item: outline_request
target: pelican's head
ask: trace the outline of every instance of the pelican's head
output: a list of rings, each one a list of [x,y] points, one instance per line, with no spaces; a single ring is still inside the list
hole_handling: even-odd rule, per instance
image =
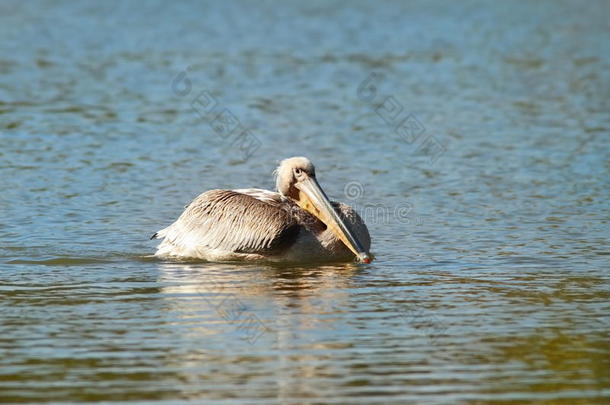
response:
[[[282,161],[276,171],[277,175],[276,185],[279,193],[295,201],[299,206],[319,219],[353,252],[360,261],[367,263],[371,261],[370,256],[354,233],[339,216],[332,206],[330,201],[316,180],[315,168],[309,159],[302,157],[293,157]]]

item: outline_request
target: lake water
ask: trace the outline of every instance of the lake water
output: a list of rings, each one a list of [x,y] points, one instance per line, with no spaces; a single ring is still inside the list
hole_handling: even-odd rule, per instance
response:
[[[610,150],[610,3],[604,1],[478,2],[186,2],[133,2],[3,1],[0,12],[0,402],[72,401],[185,400],[223,404],[606,404],[610,402],[610,272],[609,228]],[[366,220],[373,239],[374,263],[292,267],[166,262],[151,257],[157,243],[147,238],[173,221],[195,195],[212,188],[273,187],[272,172],[280,158],[305,154],[316,164],[319,181],[331,198],[354,205]]]

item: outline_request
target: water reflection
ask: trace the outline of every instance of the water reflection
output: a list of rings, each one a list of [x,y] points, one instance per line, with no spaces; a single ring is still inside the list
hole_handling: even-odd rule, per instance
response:
[[[359,270],[358,265],[352,264],[300,267],[286,267],[205,263],[201,264],[161,263],[159,282],[163,284],[164,297],[171,298],[170,305],[176,318],[183,319],[201,316],[206,325],[201,330],[206,334],[219,333],[226,337],[238,334],[248,343],[253,344],[265,333],[265,342],[278,341],[277,331],[286,330],[293,334],[325,327],[332,328],[333,323],[347,305],[350,280]]]
[[[196,354],[188,350],[183,356],[172,356],[171,365],[178,364],[192,372],[192,368],[200,369],[206,364],[220,361],[225,364],[238,364],[243,368],[238,375],[215,371],[215,379],[232,384],[243,378],[254,378],[261,373],[248,370],[258,364],[263,369],[277,370],[268,383],[278,399],[291,398],[299,394],[309,395],[317,389],[313,384],[316,379],[332,376],[334,372],[330,353],[353,345],[346,339],[343,343],[331,341],[330,337],[341,333],[336,324],[346,313],[350,300],[349,293],[354,275],[358,274],[360,267],[355,264],[297,267],[288,267],[223,264],[199,264],[161,263],[159,281],[163,286],[162,291],[163,299],[168,303],[166,316],[172,326],[178,325],[183,331],[184,346],[193,348]],[[206,357],[200,354],[205,347]]]

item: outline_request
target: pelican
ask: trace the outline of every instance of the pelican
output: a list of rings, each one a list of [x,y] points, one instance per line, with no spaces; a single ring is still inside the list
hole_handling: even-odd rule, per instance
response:
[[[335,261],[356,260],[370,264],[370,237],[367,227],[355,210],[342,203],[330,201],[317,182],[314,165],[306,157],[293,157],[282,161],[275,172],[277,192],[260,189],[210,190],[196,197],[173,224],[155,233],[150,239],[163,238],[154,255],[161,257],[172,258],[192,258],[210,261],[232,261],[236,260],[282,262]]]

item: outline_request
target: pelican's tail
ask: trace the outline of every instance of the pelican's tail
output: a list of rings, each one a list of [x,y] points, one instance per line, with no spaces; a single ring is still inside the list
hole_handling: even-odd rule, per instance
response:
[[[150,238],[150,240],[155,239],[160,239],[165,237],[167,233],[168,228],[165,228],[161,230],[154,233]]]

